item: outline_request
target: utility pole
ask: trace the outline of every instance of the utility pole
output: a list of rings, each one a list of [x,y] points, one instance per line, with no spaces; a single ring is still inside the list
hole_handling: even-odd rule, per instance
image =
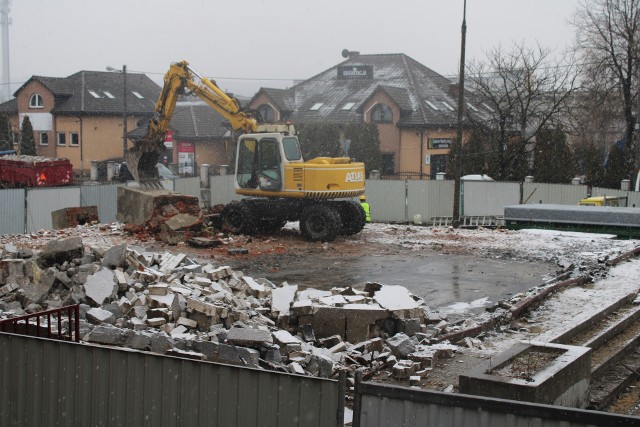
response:
[[[127,78],[126,65],[123,65],[122,71],[123,77],[123,161],[126,161],[127,145],[127,85]]]
[[[0,0],[0,27],[2,35],[2,83],[3,85],[1,93],[2,101],[7,101],[11,99],[10,78],[9,43],[9,26],[11,23],[11,19],[9,15],[11,6],[11,0]]]
[[[466,0],[464,0],[463,19],[461,29],[461,45],[460,66],[459,81],[458,104],[457,131],[456,142],[458,151],[453,163],[454,167],[454,193],[453,216],[453,221],[454,227],[458,227],[460,223],[460,199],[461,187],[462,159],[462,126],[464,110],[464,91],[465,67],[466,29]]]

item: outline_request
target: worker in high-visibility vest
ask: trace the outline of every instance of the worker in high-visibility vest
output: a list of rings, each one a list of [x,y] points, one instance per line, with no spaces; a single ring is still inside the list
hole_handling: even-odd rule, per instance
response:
[[[370,209],[370,205],[366,202],[366,198],[363,194],[360,197],[360,203],[365,213],[366,222],[369,223],[371,220]]]

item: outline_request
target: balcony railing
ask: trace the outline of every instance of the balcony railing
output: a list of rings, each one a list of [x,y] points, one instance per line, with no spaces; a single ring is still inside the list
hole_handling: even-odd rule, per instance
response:
[[[26,315],[2,320],[0,320],[0,331],[24,335],[41,337],[58,340],[80,342],[79,313],[79,304]],[[65,325],[65,318],[67,321]]]

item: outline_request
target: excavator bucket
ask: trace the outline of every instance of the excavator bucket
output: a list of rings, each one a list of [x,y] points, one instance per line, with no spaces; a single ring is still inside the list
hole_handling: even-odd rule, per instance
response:
[[[161,188],[160,177],[157,168],[157,163],[165,148],[163,143],[158,144],[157,141],[152,141],[148,139],[134,140],[134,147],[128,150],[125,155],[125,160],[128,168],[133,177],[142,187]]]

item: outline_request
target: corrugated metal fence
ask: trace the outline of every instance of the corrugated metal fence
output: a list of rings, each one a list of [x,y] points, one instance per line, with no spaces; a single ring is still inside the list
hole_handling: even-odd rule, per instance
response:
[[[356,381],[353,427],[385,427],[389,426],[400,427],[445,427],[454,426],[477,427],[523,427],[536,426],[553,427],[636,426],[640,425],[640,418],[616,415],[600,412],[498,399],[459,394],[428,391],[364,382]]]
[[[2,382],[0,393],[0,425],[5,426],[199,426],[287,426],[314,427],[342,425],[344,396],[339,381],[292,375],[157,355],[149,353],[116,349],[0,333],[0,371]]]
[[[0,426],[38,426],[61,425],[96,426],[277,426],[308,427],[341,426],[344,415],[344,381],[327,380],[165,356],[143,352],[0,333],[0,403]],[[399,426],[406,427],[430,426],[503,427],[532,426],[561,427],[612,426],[638,426],[640,418],[608,414],[600,412],[451,393],[434,392],[360,381],[358,374],[354,396],[353,427]]]
[[[0,234],[17,234],[52,228],[51,212],[65,207],[97,206],[100,220],[105,223],[116,220],[117,202],[117,187],[121,185],[108,184],[40,189],[0,190]],[[368,180],[366,184],[366,195],[371,208],[372,220],[383,222],[408,222],[420,215],[422,222],[429,223],[433,217],[452,217],[454,186],[453,181],[387,180]],[[473,182],[462,182],[460,210],[462,216],[502,216],[504,206],[526,203],[545,203],[575,205],[580,199],[587,197],[588,187],[580,185],[533,183]],[[243,198],[234,193],[234,177],[230,175],[210,177],[210,188],[204,190],[209,194],[210,205],[224,204]],[[163,181],[165,188],[196,197],[203,201],[198,177]],[[640,193],[635,192],[600,188],[592,188],[591,195],[601,195],[627,197],[629,207],[640,207]]]

